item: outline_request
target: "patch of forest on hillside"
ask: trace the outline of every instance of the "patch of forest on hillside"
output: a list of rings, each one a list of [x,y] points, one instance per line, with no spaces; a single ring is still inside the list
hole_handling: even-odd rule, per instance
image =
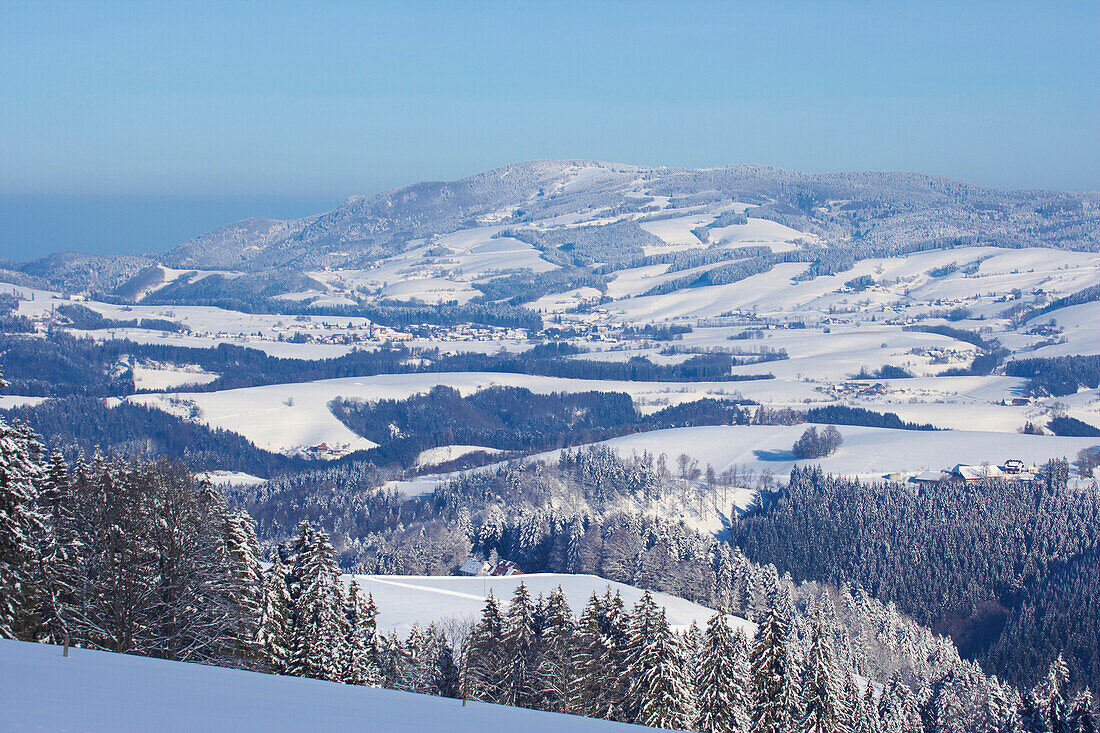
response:
[[[363,453],[364,458],[380,465],[398,464],[406,468],[414,466],[422,450],[446,445],[472,445],[512,452],[536,452],[595,442],[645,430],[702,425],[749,424],[754,414],[732,401],[707,399],[670,407],[649,415],[639,413],[629,395],[622,393],[598,392],[537,394],[520,387],[489,387],[464,398],[458,390],[440,384],[427,393],[400,400],[383,400],[368,403],[340,398],[330,403],[331,412],[356,433],[380,445]]]
[[[1100,543],[1100,498],[1095,485],[1078,490],[1069,486],[1069,465],[1064,461],[1051,461],[1038,481],[953,482],[916,487],[895,483],[869,484],[828,476],[813,468],[796,468],[786,489],[763,509],[733,526],[731,539],[756,562],[772,563],[795,578],[856,584],[955,639],[964,655],[981,660],[993,671],[1012,680],[1023,680],[1038,661],[1063,653],[1070,666],[1096,684],[1100,679],[1100,607],[1094,601],[1100,594],[1094,565]]]

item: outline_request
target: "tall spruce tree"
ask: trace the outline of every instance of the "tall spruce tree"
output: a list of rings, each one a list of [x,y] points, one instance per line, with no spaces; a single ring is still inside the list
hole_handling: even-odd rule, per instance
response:
[[[519,707],[530,707],[538,700],[538,686],[535,672],[537,663],[537,637],[535,625],[535,607],[525,584],[521,582],[516,588],[504,617],[502,653],[506,662],[503,678],[499,681],[503,689],[503,701],[507,704]]]
[[[881,714],[879,710],[879,700],[876,700],[875,686],[871,684],[867,684],[864,691],[863,702],[864,718],[866,721],[868,730],[872,733],[883,733],[884,728]]]
[[[1094,712],[1093,700],[1091,692],[1086,686],[1075,698],[1069,714],[1069,726],[1072,733],[1097,733],[1097,722]]]
[[[843,695],[845,706],[846,719],[845,724],[851,733],[876,733],[868,713],[867,706],[856,682],[855,676],[848,671],[844,677]]]
[[[379,656],[378,633],[377,623],[378,609],[373,598],[372,594],[368,593],[366,601],[360,606],[359,624],[362,635],[365,641],[368,658],[371,664],[368,668],[375,676],[372,680],[368,681],[368,686],[380,686],[382,681],[381,672],[381,664]]]
[[[634,722],[654,728],[686,729],[694,722],[693,692],[685,669],[678,641],[669,627],[664,609],[658,609],[647,590],[632,614],[630,645],[632,651],[627,676],[630,681],[629,696],[633,708]]]
[[[1018,696],[1012,688],[1000,682],[994,675],[989,681],[988,706],[987,714],[988,728],[993,733],[1015,733],[1019,728],[1018,710],[1019,706]]]
[[[1070,733],[1069,724],[1068,679],[1068,668],[1062,655],[1058,655],[1050,667],[1046,682],[1046,697],[1045,704],[1047,723],[1050,733]]]
[[[1019,713],[1019,733],[1049,733],[1042,707],[1036,689],[1031,689],[1023,693]]]
[[[601,626],[605,645],[609,650],[609,661],[605,676],[606,688],[603,693],[605,703],[613,712],[609,717],[616,720],[632,720],[632,702],[629,698],[630,679],[627,672],[633,648],[631,644],[631,619],[625,608],[625,604],[618,590],[612,593],[609,586],[601,601]]]
[[[320,679],[337,680],[341,677],[339,666],[343,634],[343,596],[339,588],[339,570],[334,559],[335,553],[325,531],[308,532],[312,539],[312,547],[303,548],[304,558],[299,555],[296,571],[300,585],[299,594],[295,602],[292,644],[288,668],[289,674]]]
[[[355,685],[378,686],[379,673],[371,657],[363,627],[363,615],[361,605],[359,585],[354,577],[349,584],[344,610],[346,623],[344,628],[346,633],[342,649],[343,657],[341,664],[342,682]]]
[[[788,733],[797,727],[798,706],[797,673],[790,656],[787,639],[789,627],[777,607],[772,606],[766,614],[758,629],[750,654],[750,674],[752,733]]]
[[[77,505],[67,464],[60,451],[55,451],[49,459],[38,496],[39,511],[44,521],[37,541],[40,565],[37,579],[41,585],[39,617],[42,625],[36,638],[47,643],[61,644],[75,632],[75,619],[70,617],[77,604],[79,579],[83,570],[80,540],[77,531]]]
[[[847,718],[844,708],[842,693],[831,644],[820,611],[814,619],[811,630],[810,648],[807,656],[802,691],[802,715],[798,730],[802,733],[848,733]]]
[[[38,486],[44,476],[39,461],[40,449],[37,439],[20,425],[9,425],[0,419],[0,637],[30,639],[36,628],[35,610],[40,600],[40,588],[36,582],[40,565],[40,552],[36,540],[46,532],[46,526],[37,508]]]
[[[404,656],[407,662],[401,689],[422,694],[434,694],[433,690],[436,686],[434,678],[435,674],[433,652],[428,634],[415,620],[405,641]]]
[[[611,653],[606,637],[601,627],[603,608],[599,598],[594,591],[580,616],[570,648],[569,665],[572,671],[569,682],[566,712],[590,717],[609,718],[614,717],[616,705],[606,694],[610,686],[609,678],[613,673]]]
[[[696,682],[698,705],[697,728],[703,733],[747,733],[749,724],[747,702],[748,671],[747,666],[747,642],[741,629],[735,635],[722,614],[715,614],[708,621]]]
[[[234,600],[232,611],[235,617],[232,621],[241,657],[250,668],[263,669],[266,665],[260,631],[265,611],[265,577],[259,555],[260,551],[253,520],[245,511],[230,513],[226,518],[226,550],[228,554],[230,591]]]
[[[566,712],[572,677],[571,653],[575,631],[571,612],[562,588],[558,586],[550,592],[545,607],[539,635],[539,651],[537,667],[535,673],[539,709],[557,712]]]
[[[264,575],[263,603],[258,634],[258,641],[264,666],[267,671],[279,674],[286,674],[293,635],[291,603],[286,577],[287,573],[280,556],[276,555],[276,559],[272,566]]]
[[[878,711],[881,730],[885,733],[920,733],[923,727],[916,700],[912,692],[902,679],[900,672],[894,671],[884,688],[879,698]]]
[[[500,703],[504,702],[504,692],[501,684],[508,661],[504,654],[503,636],[504,632],[504,618],[498,601],[490,591],[481,617],[466,642],[462,667],[462,694],[483,701]]]
[[[434,668],[433,685],[433,694],[445,697],[459,697],[460,677],[458,666],[455,661],[454,650],[445,632],[434,623],[428,629],[428,643]]]

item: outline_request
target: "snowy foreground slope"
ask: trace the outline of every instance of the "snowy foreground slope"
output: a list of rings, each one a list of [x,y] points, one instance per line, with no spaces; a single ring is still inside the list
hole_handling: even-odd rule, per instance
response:
[[[73,648],[66,659],[58,646],[0,640],[0,730],[10,733],[17,731],[78,731],[93,733],[227,731],[271,733],[281,731],[374,731],[390,733],[518,731],[527,732],[644,730],[638,726],[473,702],[463,707],[459,700],[353,686],[302,678],[278,676]]]

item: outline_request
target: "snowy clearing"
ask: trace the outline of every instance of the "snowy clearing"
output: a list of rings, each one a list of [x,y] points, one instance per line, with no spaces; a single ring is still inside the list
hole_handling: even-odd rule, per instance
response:
[[[416,463],[417,467],[427,467],[434,466],[449,462],[470,454],[482,452],[491,455],[502,453],[501,449],[474,445],[448,445],[428,449],[421,452],[418,457]]]
[[[160,391],[192,385],[206,384],[216,379],[219,375],[205,371],[197,367],[184,368],[152,363],[137,364],[132,367],[135,386],[137,390],[151,390]]]
[[[985,461],[997,466],[1010,458],[1017,458],[1029,465],[1039,465],[1052,458],[1074,457],[1080,449],[1097,444],[1095,438],[1072,438],[966,431],[914,431],[848,426],[837,426],[845,442],[835,455],[811,461],[796,460],[789,449],[808,426],[792,426],[722,426],[683,428],[646,432],[614,439],[602,443],[626,455],[647,452],[675,456],[686,454],[705,464],[710,463],[720,472],[731,466],[745,467],[760,472],[767,470],[782,478],[797,464],[819,464],[826,473],[875,480],[890,472],[909,474],[951,467],[960,463],[978,465]],[[558,452],[542,454],[546,459],[556,459]]]
[[[1097,438],[1076,438],[981,431],[919,431],[836,425],[844,440],[841,450],[829,457],[812,460],[796,460],[790,448],[809,425],[791,426],[712,426],[668,429],[637,433],[597,443],[612,448],[624,456],[650,454],[674,459],[683,453],[699,461],[701,468],[710,463],[719,474],[728,468],[748,469],[758,473],[769,472],[782,482],[795,465],[818,464],[827,473],[866,480],[881,480],[888,472],[910,476],[928,470],[948,469],[957,464],[979,465],[985,462],[999,466],[1007,459],[1016,458],[1028,465],[1040,465],[1053,458],[1074,458],[1080,449],[1096,445]],[[386,486],[411,496],[429,493],[458,474],[423,475],[413,480],[392,482]],[[561,451],[551,451],[532,456],[529,460],[557,461]],[[498,463],[470,470],[492,470]]]
[[[198,474],[198,478],[205,480],[216,486],[254,486],[265,483],[266,479],[242,472],[226,471],[212,471]]]
[[[507,601],[522,581],[533,596],[548,595],[554,588],[561,587],[575,616],[579,615],[592,593],[602,595],[609,586],[613,593],[619,592],[629,608],[643,596],[643,590],[592,575],[537,573],[504,577],[354,575],[363,594],[371,594],[379,609],[378,623],[380,631],[395,629],[404,636],[414,622],[424,626],[450,618],[469,619],[479,617],[490,592],[499,600]],[[694,620],[701,628],[716,613],[713,609],[664,593],[653,593],[655,602],[666,609],[669,623],[675,627],[686,627]],[[743,626],[751,639],[756,627],[747,620],[732,617],[737,625]]]

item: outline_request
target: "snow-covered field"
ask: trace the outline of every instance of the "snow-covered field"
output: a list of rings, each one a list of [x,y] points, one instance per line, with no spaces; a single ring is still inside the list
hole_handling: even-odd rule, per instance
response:
[[[266,479],[242,472],[230,471],[212,471],[199,474],[199,477],[217,486],[255,486],[266,482]]]
[[[192,385],[206,384],[216,379],[219,375],[196,368],[183,368],[154,364],[136,364],[132,369],[134,377],[135,387],[139,390],[161,390],[172,389]]]
[[[457,373],[426,373],[337,379],[209,392],[134,395],[129,400],[181,414],[180,403],[195,404],[200,410],[198,420],[210,426],[239,433],[260,447],[277,452],[291,452],[325,442],[332,447],[342,446],[350,450],[368,449],[376,444],[356,435],[331,413],[327,403],[338,397],[368,401],[403,399],[415,394],[429,392],[435,385],[448,385],[467,395],[493,385],[523,387],[539,393],[596,391],[629,393],[643,408],[654,410],[667,405],[709,397],[742,396],[767,402],[796,401],[820,397],[811,384],[791,381],[763,380],[743,382],[633,382],[602,380],[584,380],[491,372],[461,372]]]
[[[332,415],[327,406],[329,401],[339,395],[341,391],[324,382],[279,385],[205,393],[163,393],[136,395],[128,399],[134,402],[159,408],[182,417],[189,417],[193,404],[200,410],[197,420],[211,427],[227,429],[242,435],[264,450],[289,453],[325,443],[331,448],[346,451],[365,450],[375,447],[375,443],[357,435]]]
[[[273,675],[74,648],[64,657],[61,647],[0,639],[0,730],[10,733],[37,731],[79,731],[83,733],[108,733],[225,731],[267,733],[325,730],[329,733],[375,731],[382,733],[486,733],[490,731],[524,731],[534,733],[646,730],[639,727],[605,721],[473,702],[388,690],[360,687],[311,679]]]
[[[979,465],[1000,465],[1012,457],[1035,467],[1055,458],[1074,458],[1080,449],[1097,445],[1097,439],[1030,435],[984,431],[916,431],[836,425],[845,442],[834,455],[812,461],[796,460],[790,449],[807,425],[791,426],[708,426],[659,430],[633,434],[597,443],[615,449],[621,455],[664,454],[670,461],[682,454],[698,460],[701,468],[709,464],[719,473],[733,467],[758,473],[769,472],[782,482],[795,465],[818,464],[828,473],[867,480],[881,480],[889,473],[900,473],[905,478],[927,470],[949,469],[958,464]],[[431,492],[455,474],[430,474],[407,481],[392,482],[390,486],[411,496]],[[557,461],[560,450],[534,455],[533,460]],[[486,466],[472,471],[491,470],[493,466]]]
[[[794,280],[808,268],[805,263],[779,264],[773,270],[730,284],[677,290],[671,293],[619,300],[606,306],[609,312],[627,321],[638,322],[717,317],[733,309],[793,317],[823,316],[834,311],[860,313],[858,320],[869,320],[871,314],[919,308],[930,310],[936,302],[947,300],[968,301],[968,307],[988,310],[984,315],[993,316],[1008,307],[993,301],[1017,288],[1026,291],[1042,288],[1044,292],[1064,295],[1100,283],[1100,255],[1039,248],[1020,250],[980,247],[963,250],[937,250],[900,257],[866,259],[856,263],[851,269],[838,274],[799,281]],[[641,273],[627,269],[618,276],[636,285],[621,284],[611,291],[614,297],[637,296],[658,282],[664,266],[654,266]],[[953,264],[961,266],[982,260],[974,275],[959,270],[942,277],[931,277],[929,270]],[[845,289],[846,282],[861,276],[873,277],[876,285],[860,293]]]
[[[45,398],[41,397],[37,397],[13,395],[0,395],[0,409],[11,409],[26,406],[32,406],[41,403]]]
[[[503,452],[498,449],[484,446],[468,445],[448,445],[424,450],[419,455],[416,463],[417,467],[426,467],[435,466],[475,453],[484,453],[491,455]]]
[[[575,616],[579,615],[592,594],[603,595],[609,586],[612,593],[619,592],[627,606],[632,606],[642,597],[643,591],[632,586],[607,580],[596,576],[540,573],[502,577],[400,576],[355,575],[361,591],[372,596],[379,609],[378,623],[381,632],[396,628],[403,636],[414,622],[423,626],[448,619],[475,619],[479,617],[490,592],[499,600],[508,602],[519,583],[524,583],[532,596],[547,595],[560,585]],[[685,627],[695,621],[702,629],[715,610],[663,593],[653,593],[655,603],[665,608],[670,624],[676,627]],[[744,626],[750,639],[755,630],[754,624],[743,619],[735,619],[736,623]]]
[[[790,338],[776,341],[808,355],[802,358],[734,368],[749,373],[764,371],[792,371],[787,365],[801,362],[815,377],[812,382],[801,372],[784,378],[738,382],[638,382],[573,379],[492,372],[427,373],[334,379],[207,392],[170,392],[136,395],[129,400],[187,417],[192,404],[200,411],[195,419],[211,427],[232,430],[268,450],[291,453],[323,443],[342,451],[369,449],[376,444],[353,433],[329,411],[329,402],[338,398],[370,402],[385,399],[404,399],[445,384],[467,395],[492,386],[524,387],[538,393],[599,391],[628,393],[643,414],[666,406],[707,398],[727,399],[748,398],[766,405],[803,409],[839,401],[830,391],[831,382],[819,372],[829,372],[828,363],[845,373],[855,372],[862,344],[873,344],[883,334],[837,333],[840,352],[811,355],[812,349],[823,348],[828,334],[809,337],[795,330]],[[1001,433],[1010,444],[1019,437],[1014,433],[1028,421],[1045,424],[1052,410],[1060,409],[1091,424],[1100,425],[1100,396],[1086,392],[1076,398],[1048,399],[1024,406],[1005,405],[1023,393],[1024,379],[990,376],[882,380],[887,394],[878,397],[850,396],[839,402],[880,412],[895,412],[901,419],[951,430]],[[446,455],[431,453],[421,458],[421,466],[436,465],[477,448],[459,446]],[[930,343],[957,342],[932,334],[895,331],[897,338],[920,337]],[[901,466],[883,466],[882,471],[907,470],[913,459]],[[904,440],[915,439],[913,431],[903,431]]]
[[[913,473],[951,467],[960,463],[978,465],[984,462],[999,466],[1008,458],[1017,458],[1030,465],[1040,464],[1052,458],[1073,457],[1082,448],[1096,444],[1096,439],[964,431],[913,431],[845,426],[837,426],[845,442],[836,454],[812,461],[797,461],[789,451],[806,426],[712,426],[652,431],[609,440],[604,444],[626,454],[649,452],[655,455],[664,453],[670,457],[686,454],[695,458],[702,464],[711,463],[718,472],[732,466],[746,467],[759,472],[767,470],[779,475],[788,473],[795,464],[818,463],[827,473],[878,480],[887,472]]]

